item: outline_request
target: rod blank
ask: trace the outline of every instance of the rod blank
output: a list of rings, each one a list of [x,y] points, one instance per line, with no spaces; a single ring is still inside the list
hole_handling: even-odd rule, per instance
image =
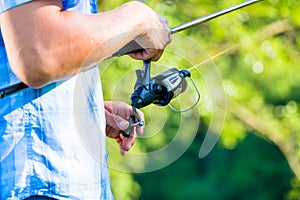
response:
[[[242,8],[247,6],[258,2],[262,1],[264,0],[248,0],[248,1],[238,4],[222,10],[215,12],[210,14],[182,24],[170,29],[172,34],[182,31],[203,23],[220,16],[228,13]]]

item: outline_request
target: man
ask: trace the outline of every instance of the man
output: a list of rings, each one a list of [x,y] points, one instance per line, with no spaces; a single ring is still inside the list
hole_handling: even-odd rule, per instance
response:
[[[162,54],[164,48],[171,40],[170,32],[166,20],[142,3],[136,2],[127,3],[114,10],[102,13],[97,13],[97,0],[0,0],[1,9],[0,62],[0,89],[22,82],[31,87],[0,100],[0,199],[90,199],[113,199],[110,188],[110,184],[106,160],[105,136],[115,138],[120,147],[121,155],[129,150],[134,142],[136,135],[134,131],[129,138],[123,138],[120,131],[128,128],[128,118],[133,115],[129,105],[119,102],[103,102],[101,86],[97,67],[93,67],[96,63],[112,55],[132,40],[138,43],[144,50],[133,52],[129,54],[132,58],[143,60],[149,59],[158,60]],[[142,134],[142,127],[136,130],[137,134]]]

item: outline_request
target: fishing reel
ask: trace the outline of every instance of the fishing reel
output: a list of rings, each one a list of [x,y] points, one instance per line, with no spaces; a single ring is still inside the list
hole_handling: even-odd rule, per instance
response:
[[[151,61],[147,60],[148,61],[144,61],[143,69],[136,70],[136,74],[137,80],[134,89],[134,91],[130,97],[131,101],[131,105],[136,108],[141,108],[146,106],[152,104],[152,103],[156,105],[163,106],[169,105],[170,101],[177,96],[187,90],[187,84],[186,77],[191,78],[191,73],[187,70],[178,70],[177,68],[173,68],[169,69],[154,77],[150,78],[150,73]],[[199,92],[196,86],[192,80],[197,92],[198,96],[197,104],[198,103],[200,96]],[[177,110],[179,112],[183,112],[178,110]]]
[[[151,104],[154,104],[160,106],[164,106],[168,105],[173,111],[178,112],[185,112],[192,109],[193,107],[197,105],[200,99],[200,93],[188,70],[178,70],[177,68],[173,68],[169,69],[154,77],[151,77],[150,74],[151,60],[145,60],[144,64],[142,69],[136,70],[136,75],[137,79],[134,87],[134,91],[131,95],[131,105],[134,113],[134,117],[130,118],[130,123],[129,128],[125,131],[123,131],[123,136],[129,137],[131,131],[133,127],[138,126],[143,126],[144,122],[140,119],[136,111],[136,108],[142,108]],[[180,94],[186,91],[188,84],[186,78],[189,77],[196,91],[197,95],[197,99],[195,103],[189,108],[184,110],[180,110],[176,109],[170,104],[171,100],[178,96]]]

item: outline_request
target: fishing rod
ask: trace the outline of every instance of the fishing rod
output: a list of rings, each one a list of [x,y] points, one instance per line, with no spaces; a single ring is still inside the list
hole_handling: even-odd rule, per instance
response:
[[[172,34],[191,28],[195,26],[211,20],[220,16],[228,13],[242,8],[258,2],[263,1],[264,0],[248,0],[248,1],[241,3],[219,11],[210,14],[196,19],[185,23],[170,29]],[[0,89],[0,99],[13,94],[22,90],[28,88],[28,86],[22,82],[10,86],[2,89]],[[126,45],[117,52],[111,56],[119,56],[127,54],[133,50],[131,49],[139,50],[143,49],[136,43],[132,41]],[[150,76],[150,61],[144,61],[143,70],[140,71],[141,76],[145,79],[144,84],[149,84]],[[190,77],[190,74],[181,70],[182,71],[175,70],[177,75],[181,74],[181,78],[178,82],[180,87],[185,84],[185,77]],[[158,97],[149,99],[146,104],[148,105],[159,99],[163,97],[155,95]],[[164,76],[171,78],[168,73],[162,74],[162,76],[158,76],[156,79],[160,78]],[[144,102],[143,105],[138,106],[138,104],[132,107],[140,108],[146,106]],[[160,105],[166,104],[168,100],[157,104]],[[160,92],[160,90],[156,90],[156,92]],[[144,72],[148,72],[145,75]],[[136,88],[138,85],[136,83]],[[171,90],[174,90],[176,87]],[[173,70],[171,74],[174,72]],[[145,77],[147,74],[147,78]],[[142,81],[140,77],[140,81]]]

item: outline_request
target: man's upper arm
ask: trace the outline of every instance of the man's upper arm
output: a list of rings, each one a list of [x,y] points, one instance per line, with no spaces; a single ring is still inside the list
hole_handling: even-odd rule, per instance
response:
[[[43,53],[49,43],[50,37],[48,40],[47,34],[58,26],[56,22],[62,8],[61,1],[53,0],[40,0],[33,1],[23,0],[18,6],[12,7],[0,14],[1,30],[11,68],[18,77],[27,84],[31,85],[26,79],[30,74],[36,73],[34,65],[41,66],[45,62],[46,58],[40,59],[43,57],[38,54]],[[39,74],[40,79],[48,79],[48,77]],[[47,80],[39,80],[35,78],[38,82],[47,82]]]

